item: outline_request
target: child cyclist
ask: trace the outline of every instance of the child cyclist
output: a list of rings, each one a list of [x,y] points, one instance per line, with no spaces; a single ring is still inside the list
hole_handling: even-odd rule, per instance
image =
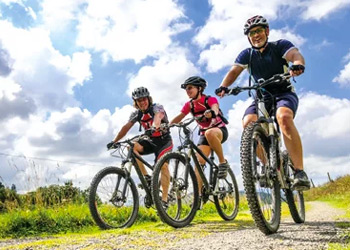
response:
[[[219,161],[218,178],[226,178],[228,168],[230,167],[227,161],[225,160],[222,145],[222,143],[226,141],[228,137],[228,131],[226,127],[227,120],[223,117],[219,107],[219,103],[215,97],[207,96],[203,92],[207,86],[206,80],[198,76],[191,76],[181,86],[181,88],[185,89],[190,101],[186,102],[181,111],[170,123],[179,123],[186,115],[190,113],[195,117],[200,129],[200,135],[198,143],[198,146],[203,153],[208,157],[212,149],[216,154]],[[196,168],[195,172],[197,177],[200,195],[203,184],[198,172]],[[201,156],[197,155],[197,157],[201,165],[205,164],[204,160]],[[202,117],[202,119],[198,118]]]

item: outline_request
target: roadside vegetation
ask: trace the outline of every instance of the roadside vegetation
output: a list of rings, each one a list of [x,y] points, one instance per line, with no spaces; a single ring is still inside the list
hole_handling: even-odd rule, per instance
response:
[[[53,185],[46,187],[40,187],[35,191],[22,195],[17,193],[14,185],[10,188],[6,187],[0,181],[0,238],[18,238],[32,236],[43,236],[72,233],[92,233],[101,231],[96,225],[91,216],[88,206],[88,196],[89,190],[81,190],[73,186],[72,182],[68,182],[63,185]],[[129,229],[117,230],[121,234],[142,228],[148,227],[153,224],[153,230],[169,230],[170,227],[163,224],[158,217],[155,209],[147,209],[141,205],[137,220],[133,226]],[[205,205],[203,210],[197,212],[195,219],[192,223],[201,223],[204,221],[222,221],[217,212],[214,204],[209,202]],[[246,200],[243,198],[240,202],[240,212],[234,223],[239,226],[239,224],[249,225],[253,223],[249,213]]]
[[[156,234],[161,234],[177,230],[162,223],[158,217],[155,209],[147,209],[141,206],[137,220],[133,226],[127,229],[102,231],[97,227],[92,218],[88,208],[87,199],[89,190],[82,190],[73,186],[72,182],[68,182],[63,185],[53,185],[46,187],[42,187],[32,192],[23,195],[17,193],[15,186],[7,187],[0,183],[0,238],[6,239],[11,238],[19,238],[31,236],[38,236],[67,235],[67,242],[71,236],[76,240],[83,240],[90,235],[97,234],[101,236],[112,233],[122,235],[145,230],[150,231]],[[304,193],[305,199],[307,201],[319,200],[328,202],[334,206],[346,210],[345,216],[350,220],[350,174],[323,185],[315,188]],[[245,197],[241,194],[240,205],[240,211],[237,217],[234,221],[226,222],[222,220],[215,209],[215,205],[210,202],[204,205],[204,209],[197,212],[195,219],[192,223],[197,224],[205,223],[210,224],[210,230],[218,231],[228,229],[245,227],[254,225],[248,207]],[[347,247],[346,249],[350,249],[350,231],[344,237]],[[282,210],[282,216],[290,216],[287,205],[283,205]],[[330,249],[343,249],[344,245],[330,243]],[[350,229],[350,222],[344,223],[337,223],[338,227]],[[57,244],[53,239],[49,238],[40,244]],[[190,232],[183,232],[185,237],[191,237]]]
[[[347,176],[340,177],[333,181],[325,184],[319,187],[310,189],[309,191],[305,192],[304,196],[307,201],[313,201],[315,200],[329,202],[332,206],[343,209],[345,213],[344,217],[348,219],[348,222],[342,222],[336,223],[337,226],[344,229],[348,232],[344,236],[344,240],[346,244],[346,248],[344,248],[344,245],[337,244],[331,243],[330,245],[330,249],[349,249],[350,250],[350,175],[345,175]]]

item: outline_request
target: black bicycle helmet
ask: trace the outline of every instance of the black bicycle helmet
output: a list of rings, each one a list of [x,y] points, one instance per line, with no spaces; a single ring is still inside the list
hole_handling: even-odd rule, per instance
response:
[[[147,88],[143,87],[139,87],[135,89],[134,90],[132,93],[132,97],[134,100],[144,97],[149,97],[150,95],[150,94]]]
[[[202,87],[204,90],[207,86],[207,84],[206,80],[198,76],[192,76],[185,80],[185,81],[182,85],[181,83],[181,88],[185,89],[187,85],[191,85],[199,87]]]
[[[266,28],[270,27],[269,26],[267,19],[262,16],[258,15],[252,17],[247,20],[244,26],[244,34],[246,35],[248,34],[250,29],[257,26],[262,26]]]

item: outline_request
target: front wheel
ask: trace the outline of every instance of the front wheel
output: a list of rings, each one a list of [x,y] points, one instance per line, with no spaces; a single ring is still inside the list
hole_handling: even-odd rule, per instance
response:
[[[89,201],[89,207],[91,215],[98,226],[102,229],[107,229],[129,227],[135,222],[139,208],[139,198],[136,186],[131,178],[126,178],[125,170],[115,167],[107,167],[96,174],[90,186]]]
[[[188,164],[186,164],[186,159],[182,154],[174,152],[167,153],[159,159],[154,168],[152,182],[152,193],[155,205],[161,220],[171,226],[176,228],[180,228],[188,225],[193,220],[199,205],[198,198],[199,200],[198,186],[195,174],[192,167]]]
[[[249,124],[244,130],[242,135],[240,152],[241,156],[241,163],[244,186],[249,207],[253,218],[258,228],[265,234],[275,233],[279,228],[281,213],[280,186],[276,176],[272,167],[273,161],[270,159],[275,159],[276,150],[270,152],[270,144],[269,139],[266,135],[264,130],[259,123],[254,122]]]
[[[229,167],[227,177],[224,179],[217,179],[214,192],[218,193],[214,197],[214,202],[219,215],[225,220],[233,220],[237,216],[239,204],[239,194],[237,182],[233,172]]]
[[[289,186],[289,189],[286,189],[285,192],[286,197],[290,212],[293,219],[295,223],[304,223],[305,221],[305,208],[303,192],[301,191],[291,189],[294,177],[293,173],[294,169],[292,161],[291,161],[287,151],[283,151],[283,164],[287,182]]]

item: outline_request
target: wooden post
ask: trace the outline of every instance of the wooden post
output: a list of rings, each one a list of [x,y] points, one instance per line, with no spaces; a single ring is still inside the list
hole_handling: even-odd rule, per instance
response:
[[[315,188],[315,186],[312,179],[310,179],[312,186],[312,188]]]
[[[329,172],[327,172],[328,178],[330,182],[334,182],[331,178]]]

